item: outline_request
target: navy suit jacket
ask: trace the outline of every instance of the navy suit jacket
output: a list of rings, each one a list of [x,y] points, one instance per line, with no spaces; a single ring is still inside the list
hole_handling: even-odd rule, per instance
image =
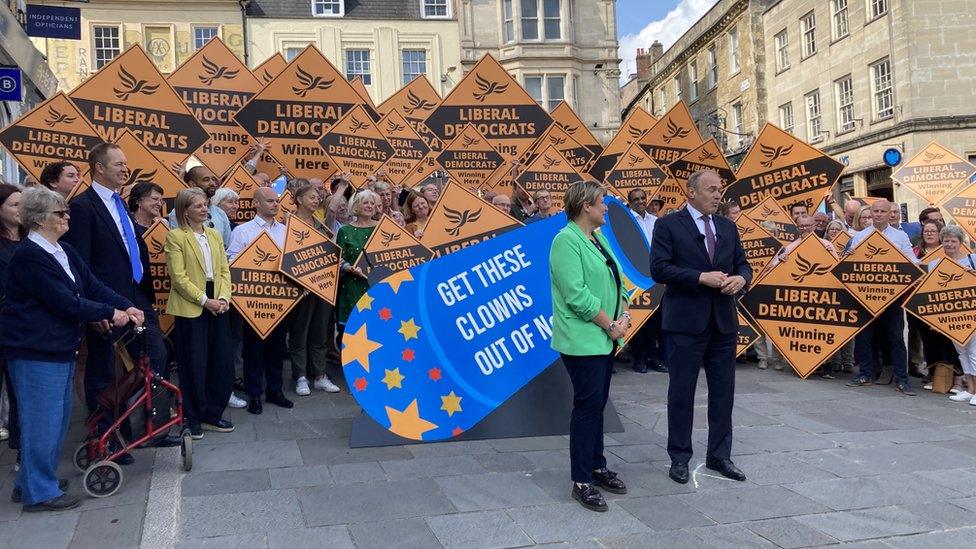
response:
[[[666,285],[662,303],[662,329],[669,331],[701,335],[708,327],[709,319],[713,317],[720,333],[727,334],[737,331],[738,323],[735,301],[737,296],[722,294],[721,290],[698,284],[701,272],[720,271],[730,276],[739,275],[745,279],[747,288],[752,278],[752,273],[741,244],[738,232],[733,222],[723,216],[713,215],[713,221],[716,231],[716,247],[714,263],[709,260],[704,239],[687,209],[683,208],[658,220],[654,228],[651,251],[651,276],[655,281]]]
[[[118,294],[142,308],[154,303],[153,284],[149,264],[148,250],[142,238],[136,233],[136,238],[143,267],[143,275],[140,285],[133,282],[132,269],[124,240],[107,208],[93,188],[89,188],[72,200],[69,206],[70,215],[69,230],[62,238],[62,242],[66,242],[74,248],[91,270],[95,277]]]

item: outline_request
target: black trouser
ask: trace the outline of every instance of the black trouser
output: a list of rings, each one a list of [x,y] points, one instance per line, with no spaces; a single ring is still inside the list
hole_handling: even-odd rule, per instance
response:
[[[234,371],[229,318],[227,314],[214,315],[205,310],[196,318],[175,317],[174,332],[176,338],[180,384],[184,399],[184,417],[188,425],[197,426],[202,422],[213,424],[220,420],[227,405],[233,387]],[[212,295],[212,283],[208,283],[207,295]]]
[[[571,379],[574,393],[573,407],[570,424],[570,452],[572,481],[582,483],[591,483],[593,470],[604,469],[607,463],[603,454],[604,446],[604,411],[609,395],[610,381],[613,368],[614,354],[605,355],[579,356],[562,355],[562,359]]]
[[[654,358],[664,359],[664,346],[661,327],[661,314],[655,312],[645,323],[631,339],[631,343],[635,365],[641,360],[646,360]]]
[[[260,397],[263,388],[268,395],[282,392],[283,378],[283,360],[285,352],[285,340],[287,325],[287,320],[283,320],[263,339],[246,323],[243,329],[243,367],[245,390],[250,399]]]
[[[700,369],[704,368],[708,387],[708,434],[707,457],[720,460],[730,459],[732,442],[732,413],[734,396],[735,374],[734,366],[737,333],[721,334],[713,317],[703,333],[695,334],[667,331],[669,380],[668,395],[668,452],[672,462],[688,463],[693,454],[692,435],[696,386]]]
[[[8,447],[11,449],[20,449],[20,432],[19,417],[16,392],[14,390],[10,375],[9,369],[5,358],[0,357],[0,370],[2,370],[2,382],[7,391],[8,401],[8,416],[7,427],[9,436],[8,441]]]
[[[88,352],[84,375],[84,381],[86,404],[90,413],[98,408],[97,396],[115,381],[116,351],[114,344],[117,338],[110,338],[96,332],[90,328],[86,328],[86,341]],[[137,294],[135,305],[145,314],[145,328],[146,347],[152,370],[158,375],[163,376],[165,372],[167,353],[157,315],[151,304],[140,294]],[[125,347],[134,362],[142,355],[142,343],[140,337],[134,337]],[[102,423],[105,428],[110,425],[113,418],[109,417]],[[121,333],[125,328],[113,329],[113,333]],[[131,339],[127,333],[124,339]]]

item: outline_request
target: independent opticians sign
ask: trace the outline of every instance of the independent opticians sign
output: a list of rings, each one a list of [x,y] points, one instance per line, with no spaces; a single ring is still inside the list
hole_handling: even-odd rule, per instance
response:
[[[81,36],[81,21],[79,8],[72,8],[51,6],[27,5],[27,36],[38,37],[70,39],[80,40]]]

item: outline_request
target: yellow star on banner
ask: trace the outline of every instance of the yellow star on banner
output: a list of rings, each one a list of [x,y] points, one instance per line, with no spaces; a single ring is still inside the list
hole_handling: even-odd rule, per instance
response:
[[[413,339],[417,339],[417,335],[421,328],[420,326],[416,325],[414,319],[410,318],[409,320],[400,322],[400,329],[397,331],[402,334],[406,341]]]
[[[358,311],[371,310],[371,306],[374,299],[368,294],[363,294],[361,298],[357,301],[356,306]]]
[[[405,270],[393,274],[384,279],[381,283],[386,283],[390,285],[395,295],[397,293],[402,283],[412,281],[414,280],[409,270]]]
[[[442,403],[441,409],[448,413],[449,417],[452,417],[455,412],[463,411],[460,405],[460,402],[463,397],[458,397],[453,390],[449,394],[441,397]]]
[[[388,391],[395,387],[398,388],[402,388],[401,382],[406,377],[399,373],[399,368],[396,368],[392,370],[385,370],[385,375],[381,382],[387,385]]]
[[[414,440],[422,440],[422,434],[426,432],[437,428],[438,425],[423,419],[419,415],[417,399],[414,399],[402,412],[388,406],[385,407],[390,423],[389,430],[397,435]]]
[[[370,372],[369,359],[369,354],[382,347],[382,344],[368,339],[366,330],[366,326],[364,323],[356,333],[346,333],[343,338],[342,361],[343,367],[354,361],[358,361],[362,366],[366,372]]]

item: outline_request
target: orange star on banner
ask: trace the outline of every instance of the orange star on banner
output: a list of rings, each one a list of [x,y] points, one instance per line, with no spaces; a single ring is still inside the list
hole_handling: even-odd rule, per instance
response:
[[[366,372],[370,372],[369,365],[369,354],[382,347],[382,344],[368,339],[366,329],[365,323],[357,332],[350,334],[345,334],[343,339],[342,362],[342,366],[346,366],[354,361],[358,361]]]
[[[442,405],[440,409],[446,412],[450,418],[454,413],[463,411],[460,405],[460,402],[463,397],[458,397],[453,390],[447,395],[441,396]]]
[[[399,368],[396,368],[392,370],[385,370],[385,374],[382,382],[387,385],[387,389],[390,390],[395,387],[398,388],[402,388],[402,380],[406,377],[399,373]]]
[[[417,334],[422,328],[416,324],[413,318],[411,318],[406,321],[400,321],[401,328],[397,331],[401,333],[406,341],[413,339],[417,339]]]
[[[423,433],[436,429],[438,425],[423,419],[419,416],[418,403],[415,398],[403,411],[399,411],[386,405],[385,409],[390,423],[389,430],[397,435],[414,440],[422,440]]]
[[[390,275],[380,283],[385,283],[390,285],[394,294],[398,293],[401,284],[412,281],[414,280],[410,271],[408,270],[403,270]]]
[[[366,310],[371,310],[373,298],[367,293],[362,296],[356,304],[357,310],[361,312],[361,311]]]

